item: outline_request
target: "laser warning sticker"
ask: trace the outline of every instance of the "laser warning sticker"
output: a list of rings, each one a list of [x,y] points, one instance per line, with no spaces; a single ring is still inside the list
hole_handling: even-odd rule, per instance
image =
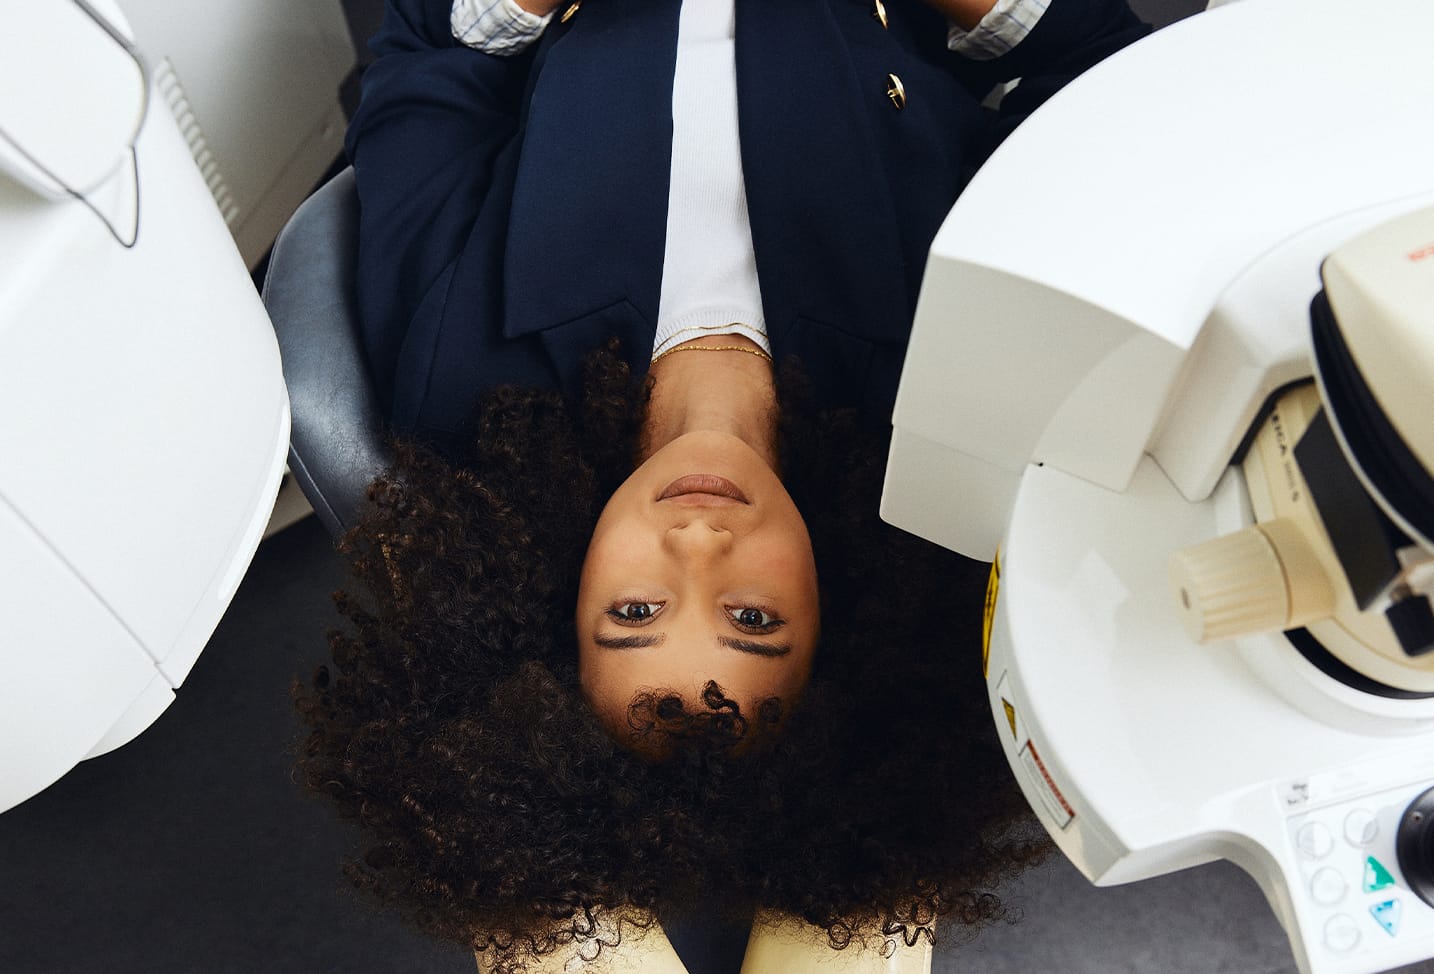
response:
[[[1046,767],[1032,741],[1028,740],[1018,755],[1045,809],[1059,829],[1063,830],[1069,826],[1076,816],[1074,810],[1062,794]]]
[[[1000,553],[998,548],[992,563],[985,596],[982,638],[982,668],[983,678],[989,679],[989,663],[991,638],[1000,583]]]
[[[1012,735],[1016,756],[1012,765],[1019,778],[1024,770],[1028,799],[1034,804],[1036,799],[1029,799],[1032,790],[1058,829],[1065,830],[1077,815],[1054,781],[1030,736],[1017,704],[1013,680],[1009,671],[1003,671],[996,685],[993,701],[1000,700],[1001,710],[996,719],[999,728],[1002,716]]]

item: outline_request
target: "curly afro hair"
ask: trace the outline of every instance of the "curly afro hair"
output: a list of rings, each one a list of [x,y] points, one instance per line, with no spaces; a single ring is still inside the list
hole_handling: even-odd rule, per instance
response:
[[[822,639],[810,685],[799,701],[766,701],[746,715],[712,683],[699,701],[656,690],[633,700],[628,721],[661,749],[662,761],[617,744],[586,705],[579,688],[573,606],[587,541],[606,499],[630,471],[646,393],[610,346],[589,357],[582,407],[572,409],[554,392],[505,388],[486,396],[469,453],[456,462],[415,444],[400,444],[394,467],[371,486],[368,513],[342,543],[361,593],[335,596],[349,628],[329,635],[333,661],[294,695],[310,731],[298,761],[303,780],[367,830],[368,849],[345,868],[353,882],[432,933],[472,947],[498,970],[520,970],[534,958],[578,943],[587,957],[609,945],[595,918],[678,914],[719,902],[731,918],[788,914],[824,930],[835,948],[872,939],[933,937],[938,917],[972,929],[1003,914],[991,886],[1045,854],[995,738],[980,667],[979,632],[986,568],[887,526],[876,517],[886,444],[848,412],[816,414],[798,365],[784,362],[779,375],[781,449],[787,484],[809,527],[820,576]]]

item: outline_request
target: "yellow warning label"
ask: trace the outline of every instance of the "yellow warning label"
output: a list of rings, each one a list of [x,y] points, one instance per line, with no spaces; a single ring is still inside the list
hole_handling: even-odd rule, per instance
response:
[[[1001,703],[1002,703],[1006,718],[1010,727],[1013,738],[1019,738],[1017,728],[1016,711],[1014,705],[1009,701],[1002,697]]]
[[[985,596],[982,641],[982,667],[983,677],[989,678],[990,643],[1000,582],[1000,555],[998,549],[992,564]]]

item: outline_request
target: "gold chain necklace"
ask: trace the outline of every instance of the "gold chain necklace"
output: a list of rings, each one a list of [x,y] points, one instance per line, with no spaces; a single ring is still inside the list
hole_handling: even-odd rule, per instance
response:
[[[773,361],[770,355],[759,348],[750,348],[738,345],[679,345],[660,354],[651,360],[652,364],[673,353],[684,351],[737,351],[758,356],[769,362]]]

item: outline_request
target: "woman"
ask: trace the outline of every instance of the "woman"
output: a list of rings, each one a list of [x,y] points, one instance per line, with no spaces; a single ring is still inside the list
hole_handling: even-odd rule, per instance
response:
[[[591,953],[620,936],[603,916],[662,920],[715,910],[741,924],[754,913],[798,916],[838,947],[872,936],[928,937],[943,914],[974,925],[1000,913],[989,885],[1037,853],[1011,829],[1022,809],[994,740],[974,657],[981,568],[879,525],[875,517],[888,418],[928,244],[964,179],[1011,125],[1074,74],[1145,31],[1120,0],[913,1],[799,0],[589,0],[581,4],[391,0],[347,143],[362,201],[360,292],[371,368],[403,446],[395,469],[373,487],[374,508],[348,542],[369,598],[342,601],[353,631],[332,637],[337,675],[323,670],[299,701],[314,730],[302,761],[308,780],[368,827],[375,839],[354,880],[503,968],[576,944]],[[992,117],[977,102],[994,81],[1024,78]]]

